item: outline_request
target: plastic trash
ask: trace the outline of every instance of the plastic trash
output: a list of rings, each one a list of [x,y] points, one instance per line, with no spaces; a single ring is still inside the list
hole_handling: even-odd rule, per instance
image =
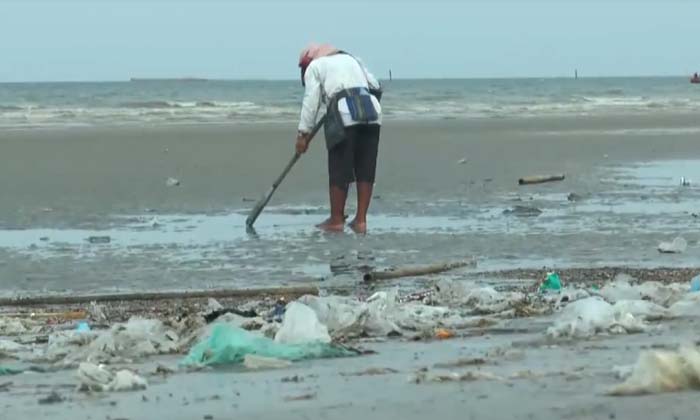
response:
[[[443,328],[438,328],[435,333],[435,337],[438,339],[444,340],[445,339],[449,339],[454,337],[454,333],[451,331],[447,329]]]
[[[676,392],[691,389],[698,389],[700,382],[700,353],[697,348],[690,346],[685,346],[674,352],[664,351],[648,351],[641,353],[638,360],[631,373],[622,384],[617,385],[608,391],[608,395],[618,396],[651,394],[667,392]]]
[[[89,325],[86,321],[81,321],[77,323],[76,328],[75,330],[78,332],[87,332],[91,331],[91,329]]]
[[[691,280],[690,285],[690,291],[692,292],[696,292],[700,291],[700,275],[697,275]]]
[[[0,376],[10,375],[14,375],[19,374],[23,372],[21,369],[3,366],[0,365]]]
[[[86,363],[80,363],[77,374],[80,384],[79,388],[82,390],[103,392],[108,391],[132,391],[146,389],[147,383],[145,379],[128,370],[121,370],[115,373],[108,370],[103,366],[85,362]]]
[[[549,272],[545,280],[540,287],[540,292],[555,291],[560,291],[562,287],[560,278],[558,274],[554,272]]]
[[[260,356],[252,354],[247,354],[244,358],[243,364],[246,368],[251,370],[272,369],[279,369],[286,368],[291,366],[291,362],[287,360],[283,360],[269,357]]]
[[[589,337],[599,333],[621,334],[643,332],[646,328],[644,322],[629,312],[622,306],[616,308],[598,297],[592,297],[574,302],[566,306],[553,326],[547,329],[547,335],[554,338],[562,337],[579,338]]]
[[[275,336],[275,341],[280,343],[291,344],[296,344],[312,342],[330,343],[331,339],[327,327],[320,322],[315,312],[307,306],[298,302],[292,302],[287,307],[284,317],[283,324]]]
[[[246,355],[251,354],[260,356],[292,361],[323,358],[346,357],[356,355],[355,352],[323,342],[313,342],[293,345],[276,342],[265,337],[260,337],[242,329],[223,324],[215,324],[210,336],[193,347],[181,364],[185,366],[217,365],[238,364],[242,363]]]
[[[685,252],[687,248],[687,244],[686,240],[682,237],[678,236],[671,242],[661,242],[658,247],[658,251],[661,253],[681,253]]]

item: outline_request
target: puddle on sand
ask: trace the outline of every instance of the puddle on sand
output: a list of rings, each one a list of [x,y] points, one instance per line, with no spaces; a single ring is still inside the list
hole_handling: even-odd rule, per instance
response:
[[[245,210],[228,214],[148,214],[114,215],[103,229],[52,229],[0,230],[0,284],[0,288],[34,290],[40,285],[21,278],[40,278],[42,273],[51,272],[54,280],[42,280],[41,286],[55,291],[68,287],[99,290],[112,285],[116,277],[122,287],[144,288],[199,287],[203,284],[225,287],[279,284],[301,278],[339,278],[362,266],[386,267],[447,261],[474,256],[478,258],[480,267],[489,269],[573,265],[581,266],[627,264],[686,265],[698,258],[697,238],[691,234],[700,221],[689,214],[700,211],[700,186],[679,187],[676,178],[680,175],[700,182],[700,161],[664,161],[601,169],[601,175],[612,175],[613,182],[587,185],[591,190],[581,191],[582,201],[567,201],[568,192],[547,192],[546,188],[490,196],[481,201],[441,199],[426,203],[404,199],[395,213],[370,215],[370,235],[324,234],[312,226],[325,217],[326,209],[317,207],[269,207],[259,218],[254,235],[245,230]],[[656,248],[660,240],[671,240],[678,234],[685,235],[689,243],[688,253],[674,256],[659,255]],[[519,217],[502,213],[518,204],[542,209],[542,214],[530,217]],[[110,237],[108,243],[94,244],[87,241],[90,236]]]

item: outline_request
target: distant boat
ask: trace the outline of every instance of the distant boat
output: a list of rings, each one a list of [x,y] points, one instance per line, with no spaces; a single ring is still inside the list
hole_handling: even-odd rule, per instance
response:
[[[201,78],[186,77],[182,78],[135,78],[134,77],[130,78],[130,82],[170,82],[174,81],[185,82],[205,82],[209,79]]]
[[[700,77],[697,73],[690,79],[690,83],[695,84],[700,84]]]

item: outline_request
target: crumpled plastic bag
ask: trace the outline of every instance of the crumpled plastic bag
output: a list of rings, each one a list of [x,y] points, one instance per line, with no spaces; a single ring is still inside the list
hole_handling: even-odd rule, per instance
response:
[[[673,317],[671,313],[668,309],[653,302],[644,300],[618,300],[613,306],[616,313],[623,314],[627,313],[631,314],[635,317],[647,321],[656,321]]]
[[[686,251],[687,247],[687,241],[683,237],[679,236],[670,242],[661,242],[658,246],[658,251],[661,253],[682,253]]]
[[[332,337],[339,338],[372,337],[384,337],[394,334],[400,335],[405,331],[417,331],[430,330],[442,326],[452,326],[458,322],[457,315],[447,308],[438,306],[431,306],[413,302],[399,304],[398,299],[398,289],[393,289],[389,291],[380,291],[369,297],[366,302],[362,302],[346,298],[305,296],[298,300],[304,303],[315,311],[320,321],[326,325]],[[475,322],[469,318],[468,322]]]
[[[673,316],[678,317],[700,317],[700,293],[696,292],[688,293],[681,299],[670,306],[669,311]]]
[[[80,363],[77,374],[80,383],[79,389],[87,391],[107,392],[112,391],[120,392],[142,390],[147,388],[147,381],[143,378],[128,370],[123,370],[113,373],[104,367],[89,363]]]
[[[282,325],[275,336],[275,341],[279,343],[290,344],[297,344],[313,342],[330,343],[331,339],[327,327],[320,322],[314,310],[303,304],[298,302],[291,302],[286,309]]]
[[[659,305],[668,306],[681,299],[687,291],[682,284],[664,284],[654,281],[645,282],[639,285],[631,285],[632,277],[622,274],[617,276],[614,281],[602,287],[598,294],[610,302],[616,302],[620,300],[650,300]]]
[[[23,352],[29,350],[27,346],[17,343],[13,341],[0,338],[0,357],[4,354],[13,354]]]
[[[642,320],[623,310],[616,310],[612,305],[597,297],[592,297],[574,302],[563,309],[553,326],[547,329],[546,335],[555,338],[561,337],[584,338],[600,333],[620,334],[642,332],[646,330],[646,325]]]
[[[175,332],[165,326],[160,320],[150,319],[132,318],[128,322],[115,324],[107,331],[80,332],[76,331],[61,331],[50,335],[45,358],[53,362],[60,362],[65,365],[70,365],[80,362],[88,361],[92,362],[127,361],[153,355],[171,354],[179,351],[178,336]]]
[[[623,383],[615,386],[608,391],[608,395],[621,396],[651,394],[667,392],[674,392],[691,389],[700,389],[700,352],[693,346],[685,346],[674,352],[664,351],[646,351],[641,353],[638,360],[631,373]]]
[[[21,320],[17,318],[5,317],[0,317],[0,336],[14,336],[22,334],[28,332],[29,329],[27,325],[24,325],[29,322],[26,320]]]
[[[197,366],[239,364],[243,362],[246,355],[251,354],[284,360],[295,361],[308,359],[342,357],[352,356],[356,353],[344,348],[321,342],[314,342],[299,344],[285,344],[273,341],[268,338],[255,335],[243,329],[224,324],[216,324],[213,329],[210,336],[193,347],[181,364],[185,366]]]
[[[474,283],[468,282],[457,281],[449,279],[443,279],[437,282],[435,287],[437,291],[436,297],[437,303],[444,306],[465,308],[469,308],[473,314],[487,315],[492,314],[496,314],[511,310],[520,302],[524,299],[524,294],[517,292],[500,292],[489,286],[478,286]]]

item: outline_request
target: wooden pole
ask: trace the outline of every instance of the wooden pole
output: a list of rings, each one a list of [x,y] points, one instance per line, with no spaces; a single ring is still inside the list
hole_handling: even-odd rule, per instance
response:
[[[565,179],[565,174],[555,174],[553,175],[543,175],[527,176],[519,179],[519,185],[523,185],[536,184],[557,181],[561,181]]]
[[[444,263],[425,266],[401,268],[384,271],[374,271],[367,273],[363,276],[363,281],[368,282],[405,277],[421,276],[440,273],[468,266],[476,267],[476,262],[473,258],[469,260],[449,263]]]
[[[318,295],[319,291],[317,286],[304,286],[269,288],[230,289],[183,291],[164,292],[124,293],[93,295],[40,296],[21,298],[0,298],[0,306],[21,306],[75,304],[83,304],[93,302],[145,301],[202,298],[252,298],[262,296],[287,296]]]

